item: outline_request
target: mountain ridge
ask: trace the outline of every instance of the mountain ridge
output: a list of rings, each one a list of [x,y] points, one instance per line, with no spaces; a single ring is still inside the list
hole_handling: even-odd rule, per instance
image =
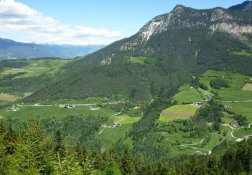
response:
[[[70,58],[78,56],[84,56],[98,50],[99,49],[105,46],[103,45],[88,45],[86,46],[68,45],[44,44],[29,43],[17,42],[13,40],[2,38],[0,38],[0,60],[9,59],[16,59],[27,58],[25,59],[44,57],[53,57]]]
[[[243,11],[251,10],[252,8],[252,1],[248,0],[240,4],[233,6],[232,6],[228,9],[233,10],[245,10]]]
[[[190,80],[193,75],[198,75],[209,69],[236,71],[247,74],[252,75],[252,71],[249,65],[252,65],[252,59],[242,53],[251,53],[252,33],[252,18],[251,11],[235,10],[231,10],[217,7],[212,9],[199,10],[178,5],[169,13],[157,16],[144,25],[135,35],[115,42],[108,46],[96,52],[65,66],[67,73],[66,78],[60,82],[42,90],[33,96],[37,98],[62,98],[66,97],[81,98],[89,96],[101,96],[115,94],[122,94],[140,97],[139,99],[149,99],[161,93],[165,87],[170,86],[177,87],[179,84]],[[135,64],[130,61],[132,57],[138,59],[144,59],[143,64]],[[66,88],[65,84],[70,84]],[[235,54],[238,52],[242,54]]]

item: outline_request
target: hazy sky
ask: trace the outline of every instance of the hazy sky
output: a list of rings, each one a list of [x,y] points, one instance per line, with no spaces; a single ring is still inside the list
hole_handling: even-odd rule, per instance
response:
[[[131,35],[135,33],[147,22],[156,16],[170,11],[178,4],[200,9],[204,8],[222,7],[226,8],[243,2],[243,0],[15,0],[0,0],[0,37],[13,39],[18,41],[44,43],[69,44],[85,45],[90,44],[108,44],[114,41]]]

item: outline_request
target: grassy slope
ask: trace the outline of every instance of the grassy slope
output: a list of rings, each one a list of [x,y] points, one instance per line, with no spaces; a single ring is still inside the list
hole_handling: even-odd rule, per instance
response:
[[[185,85],[180,88],[180,92],[179,93],[175,95],[173,99],[177,101],[179,104],[186,103],[198,102],[203,100],[201,95],[200,92],[198,92],[195,88],[188,86],[190,85]]]
[[[8,68],[3,71],[0,73],[0,77],[2,77],[9,74],[13,74],[21,72],[28,72],[25,74],[14,78],[19,78],[35,76],[39,76],[43,74],[49,74],[53,75],[54,74],[63,66],[67,63],[71,61],[72,60],[54,59],[31,59],[33,60],[28,60],[28,65],[20,68]]]
[[[110,109],[106,109],[102,108],[100,110],[94,111],[91,110],[87,107],[78,107],[71,109],[59,108],[55,106],[56,107],[29,107],[26,106],[22,107],[18,107],[21,109],[15,112],[9,112],[7,108],[0,110],[1,115],[7,118],[9,118],[9,117],[18,119],[25,120],[33,118],[34,119],[38,119],[53,118],[60,119],[68,116],[75,115],[81,116],[90,115],[105,115],[109,116],[114,114],[117,113]]]
[[[70,60],[56,59],[33,59],[29,60],[24,60],[16,61],[17,63],[16,64],[23,62],[24,62],[23,66],[19,66],[18,68],[12,67],[4,67],[0,72],[0,81],[1,85],[0,89],[0,93],[5,93],[18,95],[17,99],[18,98],[22,98],[25,92],[26,93],[30,93],[42,88],[52,81],[55,75],[60,69],[61,67],[70,62],[72,61]]]
[[[245,84],[245,85],[242,89],[246,91],[252,91],[252,83],[249,83]]]
[[[17,100],[19,98],[13,95],[1,93],[0,96],[0,101],[13,102]]]
[[[181,115],[190,113],[194,114],[198,108],[192,105],[177,105],[173,106],[169,108],[168,108],[164,110],[172,113],[181,114]],[[182,116],[172,116],[166,115],[161,113],[160,116],[159,121],[166,122],[167,122],[175,120],[183,120],[190,119],[190,117]]]
[[[109,128],[105,127],[101,128],[100,134],[98,134],[98,137],[101,138],[106,148],[108,148],[112,146],[114,144],[120,139],[123,139],[126,135],[127,131],[128,133],[132,127],[133,124],[137,122],[140,118],[141,117],[132,117],[126,114],[118,116],[112,118],[112,121],[115,122],[119,123],[120,125],[114,128]],[[128,142],[130,142],[130,141],[128,138]]]
[[[252,122],[252,91],[247,91],[243,90],[244,85],[251,81],[251,77],[237,73],[226,72],[222,71],[218,71],[208,70],[200,79],[201,82],[204,83],[210,87],[209,83],[211,79],[220,78],[227,80],[230,87],[228,88],[222,88],[219,90],[217,90],[222,99],[224,105],[227,105],[233,107],[230,109],[236,113],[244,115],[250,121],[248,122]]]

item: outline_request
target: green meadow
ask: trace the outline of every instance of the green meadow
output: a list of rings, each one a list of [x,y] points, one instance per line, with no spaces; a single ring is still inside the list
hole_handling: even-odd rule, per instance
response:
[[[190,103],[203,101],[203,99],[201,94],[198,90],[194,88],[189,86],[190,85],[185,85],[181,87],[178,94],[176,94],[173,98],[177,103],[181,104],[186,103]]]
[[[242,138],[243,137],[250,135],[252,135],[252,128],[242,128],[234,131],[234,136]]]
[[[190,105],[176,105],[168,108],[161,112],[160,116],[159,121],[163,122],[167,122],[175,120],[183,120],[190,119],[190,117],[186,115],[191,114],[192,117],[196,111],[199,108],[195,106],[188,104]],[[177,115],[172,115],[172,114],[176,114]],[[171,113],[171,115],[168,114]],[[183,116],[184,115],[186,116]]]
[[[126,114],[124,114],[122,115],[116,116],[111,118],[110,123],[109,123],[101,128],[98,134],[98,137],[101,138],[104,144],[105,148],[109,148],[114,144],[120,139],[123,139],[130,130],[132,128],[133,124],[137,122],[140,118],[141,117],[132,117]],[[119,123],[117,124],[119,125],[113,128],[110,128],[106,125],[111,125],[112,123],[113,122]]]
[[[4,71],[0,72],[0,78],[10,74],[15,74],[17,73],[24,72],[26,73],[16,77],[14,78],[22,78],[26,77],[39,76],[43,74],[46,74],[53,75],[63,66],[67,63],[68,63],[72,60],[58,59],[30,59],[32,60],[28,60],[28,65],[20,68],[6,68]]]
[[[102,108],[98,110],[94,111],[89,109],[89,107],[84,107],[84,106],[72,108],[73,109],[60,108],[56,106],[45,106],[41,107],[35,106],[18,106],[19,110],[15,112],[9,111],[9,109],[7,108],[0,110],[0,113],[3,117],[8,118],[13,118],[22,120],[35,119],[42,119],[53,118],[60,119],[64,118],[68,116],[75,116],[73,115],[80,116],[86,116],[90,115],[101,116],[110,116],[116,113],[116,112],[110,109]]]
[[[225,106],[230,106],[230,110],[238,114],[242,114],[243,115],[247,118],[249,122],[252,122],[252,91],[250,91],[251,85],[251,77],[237,73],[221,71],[208,70],[204,75],[200,77],[200,81],[210,87],[210,81],[213,79],[220,78],[225,79],[228,83],[229,87],[227,88],[222,88],[218,90],[216,90],[221,98],[222,102]]]
[[[17,100],[18,99],[20,98],[14,95],[2,93],[0,93],[0,101],[9,102],[13,102]]]

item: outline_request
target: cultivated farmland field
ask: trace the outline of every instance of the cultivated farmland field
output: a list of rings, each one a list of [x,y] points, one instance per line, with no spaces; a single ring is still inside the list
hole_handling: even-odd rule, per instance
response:
[[[19,97],[14,96],[14,95],[2,93],[0,93],[0,101],[8,102],[12,102],[16,101]]]
[[[190,119],[195,113],[198,108],[199,107],[194,106],[189,104],[190,105],[176,105],[166,109],[161,112],[160,116],[159,121],[166,122],[174,120],[181,120]]]
[[[82,106],[71,109],[60,108],[56,106],[45,106],[41,107],[31,106],[20,106],[18,108],[20,109],[15,112],[9,111],[8,108],[7,108],[0,110],[0,113],[3,117],[8,118],[13,118],[21,120],[36,119],[44,119],[51,118],[60,119],[64,118],[68,116],[86,116],[90,115],[101,116],[110,116],[116,113],[116,112],[110,109],[102,108],[98,110],[94,111],[89,109],[89,107]]]
[[[10,74],[14,74],[22,72],[24,72],[26,73],[16,77],[14,78],[21,78],[35,76],[39,76],[43,74],[50,74],[52,75],[56,73],[62,66],[71,61],[72,60],[54,59],[32,59],[27,61],[28,63],[28,65],[20,68],[5,68],[5,70],[1,72],[0,73],[0,78]]]
[[[190,85],[185,85],[180,88],[180,92],[179,93],[175,95],[173,99],[179,103],[179,104],[188,103],[198,102],[203,101],[202,97],[200,92],[194,88],[189,86]]]
[[[243,90],[248,91],[252,91],[252,84],[250,83],[249,83],[245,84],[245,86],[243,88]]]
[[[102,139],[104,143],[104,146],[107,148],[111,147],[114,144],[120,139],[122,139],[126,136],[127,132],[129,132],[135,122],[136,123],[139,119],[140,121],[140,117],[138,116],[132,117],[126,114],[124,114],[122,115],[116,116],[111,118],[110,123],[109,122],[106,126],[104,125],[101,129],[98,134],[98,137]],[[117,124],[117,126],[113,127],[107,127],[113,123],[113,122]]]
[[[251,77],[237,73],[221,71],[208,70],[201,78],[200,76],[200,81],[205,84],[211,89],[209,90],[214,90],[210,86],[210,81],[214,79],[219,78],[223,79],[227,81],[229,86],[228,88],[222,88],[218,90],[215,89],[218,93],[221,98],[222,103],[226,106],[227,106],[231,107],[228,109],[238,114],[241,114],[247,118],[249,122],[252,122],[252,91],[250,91],[251,85]]]

